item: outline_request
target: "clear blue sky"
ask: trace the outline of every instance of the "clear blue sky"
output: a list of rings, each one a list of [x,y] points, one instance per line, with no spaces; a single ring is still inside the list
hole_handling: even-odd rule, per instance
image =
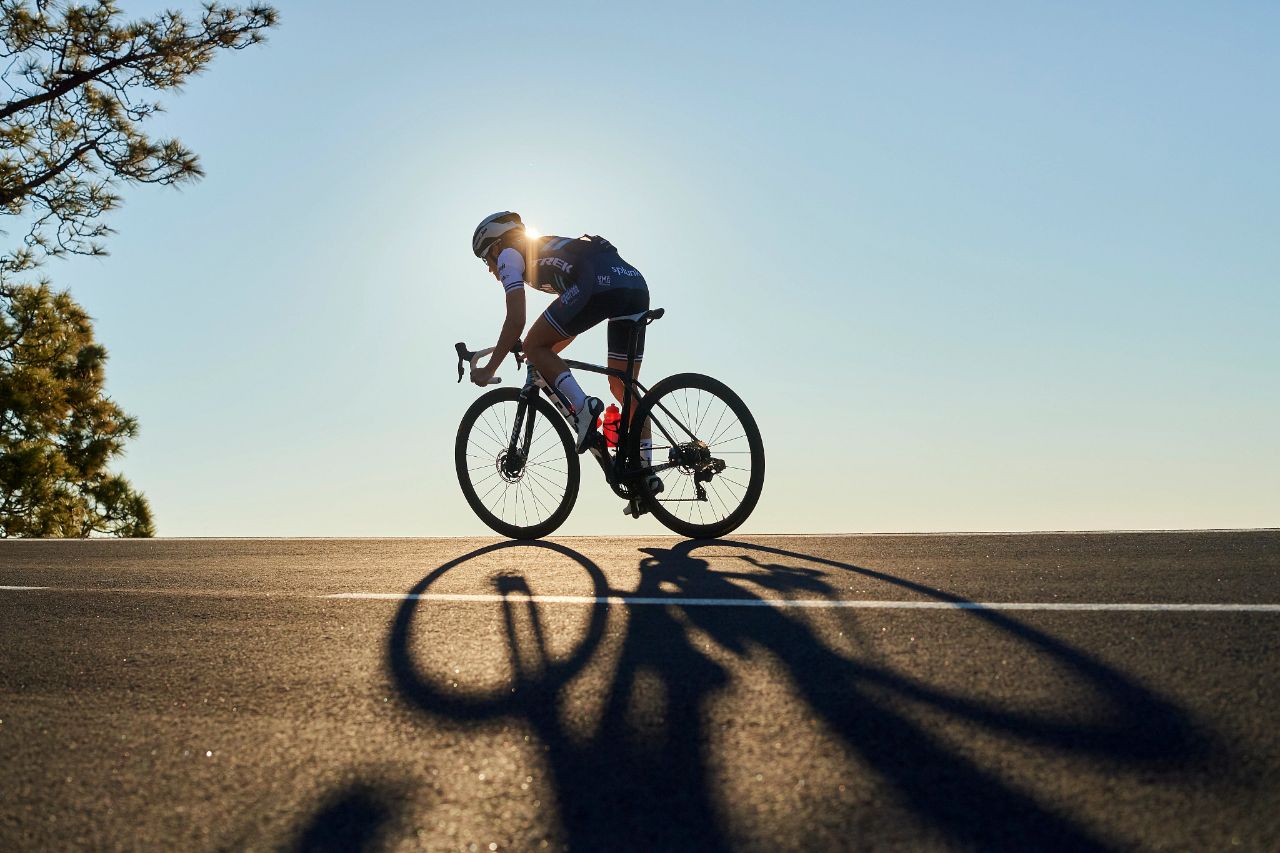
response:
[[[492,210],[515,209],[546,233],[607,235],[644,274],[667,317],[650,330],[647,378],[693,369],[727,380],[758,414],[769,455],[765,494],[746,532],[1060,529],[1274,526],[1280,518],[1280,215],[1279,6],[1267,3],[933,3],[361,4],[281,1],[282,23],[265,46],[222,57],[169,104],[161,125],[199,152],[209,177],[187,189],[130,188],[106,259],[53,262],[46,271],[87,306],[110,353],[109,391],[143,426],[119,467],[151,498],[160,535],[414,535],[486,533],[460,496],[451,465],[456,422],[478,389],[454,384],[453,341],[490,345],[501,321],[502,291],[468,250],[473,225]],[[581,501],[562,533],[662,533],[653,520],[634,522],[587,468]],[[578,358],[603,357],[602,330],[574,345]],[[123,3],[138,15],[165,4]]]

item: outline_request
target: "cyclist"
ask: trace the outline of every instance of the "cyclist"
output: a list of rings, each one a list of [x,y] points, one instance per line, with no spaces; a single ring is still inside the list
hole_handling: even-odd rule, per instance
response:
[[[644,350],[644,326],[641,315],[650,308],[647,284],[640,272],[623,260],[610,242],[596,235],[576,238],[530,235],[516,212],[504,211],[485,217],[473,233],[472,250],[502,285],[506,295],[506,317],[489,363],[473,370],[472,381],[485,386],[523,331],[526,318],[524,285],[558,297],[533,324],[523,342],[525,355],[566,407],[576,432],[577,449],[580,454],[590,445],[596,420],[605,407],[600,399],[586,395],[558,353],[579,334],[608,319],[608,366],[625,372],[629,337],[633,321],[641,321],[632,378],[637,377]],[[651,464],[652,446],[645,424],[640,449],[645,466]],[[611,391],[621,404],[624,391],[622,380],[610,376]],[[650,474],[649,485],[654,493],[662,491],[662,479]]]

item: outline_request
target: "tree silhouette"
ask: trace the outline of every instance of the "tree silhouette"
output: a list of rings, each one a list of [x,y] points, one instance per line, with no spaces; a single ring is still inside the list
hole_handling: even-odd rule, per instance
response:
[[[203,175],[196,155],[175,139],[151,139],[142,124],[162,109],[154,94],[179,88],[223,50],[239,50],[262,41],[264,30],[276,25],[279,13],[268,5],[238,7],[206,2],[196,18],[169,10],[144,20],[127,21],[113,0],[72,3],[49,0],[0,0],[0,78],[10,98],[0,109],[0,214],[23,234],[16,246],[0,254],[0,536],[153,535],[152,517],[146,499],[106,466],[137,431],[137,422],[102,393],[106,350],[94,340],[91,318],[67,293],[13,279],[52,257],[70,254],[105,255],[102,240],[112,232],[103,217],[120,204],[122,183],[178,184]]]
[[[23,253],[9,260],[11,264],[66,253],[102,254],[101,238],[112,232],[100,218],[121,202],[115,188],[122,182],[172,184],[193,180],[203,175],[195,154],[175,139],[152,140],[140,125],[163,108],[151,94],[177,88],[206,68],[220,49],[237,50],[262,41],[263,31],[277,22],[277,12],[269,6],[227,7],[209,2],[198,21],[190,21],[179,11],[166,11],[149,20],[126,22],[113,0],[80,5],[38,1],[34,3],[0,1],[0,60],[8,64],[1,78],[10,90],[10,99],[0,110],[0,205],[6,215],[27,218],[28,229]]]
[[[0,319],[0,459],[0,536],[86,536],[95,533],[129,536],[152,536],[151,514],[146,500],[123,479],[105,469],[110,459],[121,452],[124,441],[137,433],[137,422],[102,394],[106,351],[94,341],[90,318],[70,296],[43,285],[20,288],[6,301]]]

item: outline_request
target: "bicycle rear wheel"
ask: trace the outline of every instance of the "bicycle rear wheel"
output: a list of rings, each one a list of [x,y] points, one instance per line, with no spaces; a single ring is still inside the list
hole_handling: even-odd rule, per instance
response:
[[[745,522],[757,504],[763,486],[765,463],[763,444],[756,422],[743,401],[723,383],[702,374],[686,373],[664,378],[646,393],[636,412],[636,424],[649,423],[653,444],[652,463],[665,488],[658,494],[651,494],[645,481],[635,486],[656,520],[675,532],[693,538],[714,538],[727,534]],[[628,458],[633,468],[640,467],[640,429],[634,429],[628,437]]]
[[[580,480],[579,460],[566,422],[541,395],[531,397],[528,405],[521,405],[519,388],[503,388],[490,391],[477,399],[462,417],[455,444],[455,464],[458,480],[467,502],[482,521],[499,534],[515,539],[536,539],[549,535],[566,520],[576,501]]]

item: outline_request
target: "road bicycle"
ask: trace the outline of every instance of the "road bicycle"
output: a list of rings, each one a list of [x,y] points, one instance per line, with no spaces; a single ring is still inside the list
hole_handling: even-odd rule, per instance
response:
[[[766,459],[757,423],[739,396],[718,380],[696,373],[675,374],[647,387],[631,376],[641,330],[664,315],[662,308],[618,319],[631,322],[626,371],[567,359],[569,368],[620,379],[624,389],[615,450],[597,430],[587,446],[615,494],[627,501],[627,513],[636,518],[647,512],[674,532],[692,538],[716,538],[737,529],[755,509],[763,487]],[[462,492],[475,514],[492,530],[514,539],[537,539],[551,534],[567,519],[577,500],[581,473],[574,437],[565,416],[567,405],[529,364],[523,388],[496,388],[481,395],[462,416],[455,444],[455,465]],[[467,363],[473,366],[493,349],[471,352],[464,343],[456,343],[459,383]],[[643,460],[640,442],[643,434],[652,436],[652,462]],[[511,351],[518,367],[525,365],[519,343]],[[663,488],[650,487],[650,475],[656,475]]]

